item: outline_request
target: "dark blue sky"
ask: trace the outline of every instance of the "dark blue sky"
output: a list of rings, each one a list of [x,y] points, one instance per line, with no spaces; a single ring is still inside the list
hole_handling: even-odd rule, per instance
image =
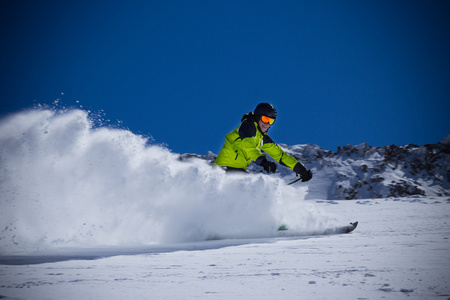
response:
[[[374,146],[415,143],[421,144],[438,142],[450,132],[450,1],[438,1],[368,1],[348,0],[290,1],[29,1],[1,0],[0,5],[1,44],[0,115],[61,99],[63,105],[104,112],[114,125],[118,121],[135,133],[152,136],[156,143],[164,143],[175,152],[204,154],[208,151],[219,152],[225,134],[238,126],[242,114],[252,111],[258,102],[272,102],[278,110],[279,118],[269,132],[275,142],[291,144],[317,144],[323,148],[335,151],[338,145],[367,143]]]

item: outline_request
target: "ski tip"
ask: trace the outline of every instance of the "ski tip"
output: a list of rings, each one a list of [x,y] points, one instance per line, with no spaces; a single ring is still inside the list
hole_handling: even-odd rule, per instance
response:
[[[351,221],[350,224],[351,225],[355,228],[357,227],[358,223],[358,221],[354,222],[352,223]]]
[[[350,222],[350,224],[346,226],[338,228],[335,229],[334,233],[349,233],[355,230],[358,224],[358,221],[354,222]]]

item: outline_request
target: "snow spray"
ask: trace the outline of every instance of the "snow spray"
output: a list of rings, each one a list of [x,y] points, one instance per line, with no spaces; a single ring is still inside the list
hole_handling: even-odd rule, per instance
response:
[[[59,247],[90,247],[102,245],[114,245],[129,246],[206,240],[211,239],[267,237],[275,236],[279,224],[289,222],[291,228],[308,231],[328,226],[329,218],[304,199],[308,188],[301,186],[287,186],[280,177],[261,174],[239,175],[229,175],[219,168],[213,168],[207,161],[196,158],[181,161],[179,155],[162,146],[149,144],[148,139],[124,129],[116,129],[104,126],[94,127],[88,112],[83,110],[33,109],[7,116],[0,121],[0,253],[17,253]]]

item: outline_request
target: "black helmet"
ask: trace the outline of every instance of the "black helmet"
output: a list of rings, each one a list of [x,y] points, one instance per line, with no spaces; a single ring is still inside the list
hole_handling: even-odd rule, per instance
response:
[[[271,118],[276,119],[277,115],[277,112],[273,105],[269,103],[261,103],[259,104],[258,104],[254,111],[254,114],[258,119],[263,115],[267,116]]]

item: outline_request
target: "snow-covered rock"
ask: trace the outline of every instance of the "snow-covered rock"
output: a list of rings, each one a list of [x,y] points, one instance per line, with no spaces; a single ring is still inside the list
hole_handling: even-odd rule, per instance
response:
[[[443,141],[436,144],[429,144],[420,146],[411,144],[402,146],[393,145],[381,147],[368,146],[367,143],[355,146],[350,145],[339,147],[336,153],[324,150],[317,146],[305,145],[289,146],[283,145],[284,149],[313,170],[316,176],[329,183],[327,199],[349,199],[372,198],[403,197],[412,195],[445,196],[450,195],[450,139],[448,135]],[[314,181],[311,181],[312,194],[314,194]]]

